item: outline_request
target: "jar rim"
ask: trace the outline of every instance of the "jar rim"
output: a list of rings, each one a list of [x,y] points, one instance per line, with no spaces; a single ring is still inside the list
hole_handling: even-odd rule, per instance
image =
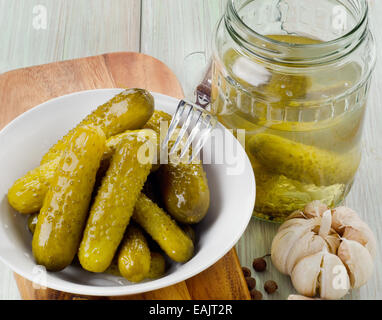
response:
[[[236,42],[239,42],[253,53],[252,48],[260,49],[262,53],[270,52],[271,56],[265,54],[265,59],[286,63],[308,63],[318,60],[324,60],[321,62],[327,62],[345,55],[353,50],[364,38],[368,23],[368,12],[369,8],[366,0],[361,0],[360,17],[355,25],[349,31],[337,38],[327,41],[306,44],[285,42],[270,38],[256,31],[247,25],[240,16],[235,4],[235,0],[229,0],[224,18],[227,28],[230,32]],[[272,57],[272,53],[279,53],[291,49],[302,50],[315,50],[320,49],[324,50],[322,55],[314,57],[310,57],[310,59],[291,59],[280,57]],[[261,42],[262,46],[257,45],[245,39],[245,37],[241,36],[240,32],[245,32]],[[343,47],[347,49],[342,53],[336,52]],[[273,50],[266,49],[269,47],[274,47]],[[354,42],[354,37],[359,40]]]

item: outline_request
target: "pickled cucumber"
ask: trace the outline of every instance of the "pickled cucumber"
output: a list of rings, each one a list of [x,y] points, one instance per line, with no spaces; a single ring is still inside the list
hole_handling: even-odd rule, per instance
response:
[[[157,137],[157,135],[155,131],[150,129],[141,129],[137,130],[128,130],[124,132],[117,135],[115,135],[109,138],[106,143],[106,150],[103,156],[103,160],[110,160],[115,152],[116,149],[120,143],[123,139],[129,136],[136,136],[142,138],[140,139],[148,140],[156,147],[158,146]]]
[[[149,279],[157,279],[161,277],[165,274],[166,264],[165,257],[164,259],[163,255],[157,252],[151,252],[151,262],[149,271],[146,277]]]
[[[110,137],[128,130],[140,129],[149,120],[153,113],[154,109],[154,100],[151,94],[147,91],[143,89],[127,89],[114,97],[104,104],[100,106],[83,120],[77,127],[73,129],[50,149],[47,154],[45,154],[41,161],[41,164],[46,163],[60,155],[65,148],[66,143],[67,143],[78,128],[83,125],[91,125],[98,126],[104,131],[106,138],[111,138]]]
[[[344,191],[344,184],[336,184],[329,186],[323,186],[319,187],[312,184],[303,184],[300,182],[295,180],[289,179],[282,175],[274,175],[271,178],[264,182],[258,182],[256,190],[256,201],[255,210],[256,212],[268,215],[284,217],[296,210],[303,208],[306,204],[311,202],[314,200],[319,200],[331,207],[337,205],[342,199],[342,195]]]
[[[56,158],[30,171],[24,176],[15,182],[8,192],[8,200],[10,204],[14,209],[23,214],[30,214],[38,212],[42,208],[43,201],[60,161],[60,158]]]
[[[42,207],[43,201],[58,165],[61,158],[57,158],[49,161],[29,172],[24,176],[16,181],[10,189],[8,193],[8,201],[12,207],[21,213],[26,214],[31,214],[39,211]],[[156,135],[154,131],[147,129],[143,130],[130,130],[110,138],[106,142],[106,148],[102,158],[102,162],[97,177],[102,178],[105,172],[109,166],[110,160],[120,142],[126,137],[131,135],[149,139],[152,143],[156,144]]]
[[[149,247],[144,235],[138,227],[133,225],[129,225],[126,232],[125,238],[122,243],[120,249],[118,256],[118,268],[122,276],[128,280],[132,282],[139,282],[148,276],[150,269],[151,259],[151,255]]]
[[[186,224],[181,226],[182,229],[185,233],[192,241],[194,244],[196,240],[196,236],[195,231],[191,225]]]
[[[155,110],[152,116],[149,120],[144,126],[145,129],[149,129],[154,130],[157,134],[161,134],[161,139],[162,137],[163,139],[167,132],[161,132],[161,124],[163,121],[164,128],[168,128],[168,126],[172,120],[172,116],[169,114],[163,111],[159,110]]]
[[[251,137],[248,143],[249,150],[258,161],[262,165],[270,171],[304,183],[311,183],[317,186],[339,184],[346,184],[353,179],[359,164],[360,159],[359,155],[342,155],[329,151],[289,140],[276,135],[264,133],[260,133]]]
[[[86,226],[78,254],[81,265],[86,270],[94,272],[103,272],[108,268],[123,237],[126,228],[129,223],[138,196],[149,174],[151,166],[151,160],[147,163],[142,163],[138,157],[138,151],[147,141],[133,135],[125,137],[118,146],[111,161],[110,166],[105,176],[94,200]]]
[[[256,186],[256,195],[255,212],[256,216],[266,220],[271,220],[277,222],[282,222],[288,215],[294,211],[302,208],[308,203],[314,200],[319,200],[331,207],[337,205],[342,199],[345,186],[342,184],[337,184],[330,186],[317,186],[313,184],[304,184],[296,180],[290,179],[285,176],[271,173],[258,162],[251,153],[247,153],[251,162],[253,170],[255,174]]]
[[[184,164],[180,163],[177,165],[170,164],[161,166],[158,173],[160,177],[160,182],[162,195],[166,210],[179,222],[189,224],[199,223],[205,216],[209,208],[210,202],[210,195],[206,175],[201,164]]]
[[[133,220],[139,224],[159,245],[166,254],[173,260],[177,262],[186,262],[192,257],[194,249],[192,241],[175,222],[175,221],[147,197],[142,192],[139,196],[134,209]]]
[[[117,259],[113,259],[113,260],[110,266],[106,269],[104,273],[113,275],[119,277],[121,277],[122,276],[119,270],[118,263]]]
[[[179,222],[184,223],[196,223],[201,221],[207,213],[210,203],[210,193],[205,172],[201,163],[190,164],[178,163],[180,164],[169,163],[161,166],[159,172],[162,196],[165,207],[168,213]],[[155,111],[151,119],[146,123],[145,127],[153,130],[163,137],[164,133],[160,131],[160,125],[161,121],[171,122],[171,116],[163,111]]]
[[[37,213],[30,215],[28,218],[28,228],[29,230],[32,234],[33,235],[35,231],[38,219],[38,217],[39,213]]]
[[[149,272],[146,274],[146,278],[149,279],[155,279],[159,278],[165,274],[166,268],[166,262],[164,257],[161,253],[153,251],[151,251],[151,259]],[[121,272],[119,271],[118,260],[119,259],[113,259],[113,261],[111,264],[105,272],[105,273],[110,274],[116,276],[122,276]]]
[[[84,126],[77,129],[75,133],[70,137],[44,201],[38,220],[32,242],[32,250],[37,263],[45,266],[47,270],[56,271],[62,270],[71,263],[78,249],[86,219],[91,195],[95,180],[96,173],[99,167],[102,155],[105,149],[105,136],[102,130],[97,127]]]

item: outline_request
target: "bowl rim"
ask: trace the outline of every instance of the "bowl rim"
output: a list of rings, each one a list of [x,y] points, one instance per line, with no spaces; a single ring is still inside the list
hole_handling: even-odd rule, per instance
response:
[[[0,251],[0,261],[14,272],[26,279],[35,283],[35,284],[56,290],[74,294],[96,296],[120,296],[138,294],[155,290],[171,286],[186,280],[202,272],[212,266],[230,251],[237,243],[245,231],[251,219],[253,210],[255,203],[255,196],[251,196],[248,208],[248,215],[246,221],[242,225],[240,230],[222,250],[206,263],[197,265],[198,267],[179,276],[163,281],[167,276],[154,280],[147,281],[132,285],[100,286],[71,283],[66,280],[54,278],[52,282],[48,279],[52,278],[49,271],[47,275],[47,280],[45,283],[41,280],[34,281],[31,274],[23,268],[13,264],[7,260]],[[117,88],[104,88],[102,89],[96,89],[79,91],[53,98],[33,107],[15,118],[0,130],[0,137],[21,121],[29,114],[37,111],[56,101],[70,97],[98,92],[103,92],[113,94],[117,94],[125,89]],[[228,134],[236,141],[238,149],[245,154],[245,158],[246,166],[251,167],[249,159],[243,147],[230,131],[228,130],[219,122],[217,126],[221,127]],[[150,91],[153,96],[155,101],[158,99],[166,100],[177,105],[180,100],[176,98],[163,94]],[[251,189],[247,194],[256,195],[256,185],[253,170],[248,170],[251,172],[249,176]]]

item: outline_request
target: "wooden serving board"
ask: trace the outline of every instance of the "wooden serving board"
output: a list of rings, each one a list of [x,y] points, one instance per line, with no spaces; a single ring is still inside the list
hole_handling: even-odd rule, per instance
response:
[[[121,52],[55,63],[16,70],[0,75],[0,129],[16,117],[34,106],[53,98],[78,91],[103,88],[116,88],[139,87],[178,98],[183,98],[182,88],[172,71],[165,65],[157,59],[143,54],[130,52]],[[150,299],[178,299],[182,300],[197,299],[250,299],[250,297],[235,249],[232,249],[227,255],[207,270],[188,280],[166,288],[137,295],[118,297],[99,297],[81,296],[49,289],[34,289],[31,282],[16,274],[15,277],[22,299]]]

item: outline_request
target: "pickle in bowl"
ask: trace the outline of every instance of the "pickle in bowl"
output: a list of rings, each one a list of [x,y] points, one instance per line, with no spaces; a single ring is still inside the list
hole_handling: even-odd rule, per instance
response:
[[[38,212],[41,208],[45,197],[60,161],[60,156],[28,172],[27,174],[16,181],[9,190],[7,195],[9,204],[17,211],[23,214],[30,214]]]
[[[97,171],[99,167],[102,155],[105,149],[105,136],[102,130],[97,127],[83,126],[73,134],[67,144],[41,209],[33,237],[32,246],[33,253],[37,263],[45,266],[47,270],[56,271],[62,270],[71,263],[78,249],[81,239],[83,228],[85,224],[89,205]]]
[[[119,271],[123,277],[132,282],[139,282],[146,278],[149,274],[151,262],[151,255],[148,243],[143,233],[138,226],[132,225],[128,225],[126,232],[125,237],[121,245],[118,255],[118,267]]]
[[[174,261],[183,263],[187,261],[192,257],[194,250],[194,246],[192,241],[170,216],[160,208],[145,195],[142,192],[139,196],[134,209],[133,220],[141,226],[159,245],[164,252]]]
[[[205,172],[201,163],[193,163],[189,164],[181,163],[176,164],[171,163],[161,165],[158,171],[159,179],[159,183],[161,188],[162,200],[167,211],[174,219],[181,223],[192,224],[200,222],[206,215],[208,211],[210,203],[210,192]],[[167,126],[171,122],[172,116],[162,111],[155,111],[151,119],[146,123],[145,127],[154,130],[162,138],[165,133],[161,132],[161,122],[167,122]],[[169,148],[171,148],[173,141],[169,143]]]
[[[73,129],[50,149],[42,158],[41,165],[54,159],[65,149],[65,145],[70,138],[78,128],[84,125],[88,125],[99,126],[104,132],[107,139],[115,135],[123,132],[127,130],[133,130],[142,128],[145,123],[150,119],[154,111],[154,100],[151,94],[147,91],[143,89],[136,89],[135,88],[125,90],[104,104],[100,106],[85,118],[77,127]]]
[[[81,264],[84,269],[92,272],[104,272],[110,265],[132,215],[138,196],[150,172],[152,159],[147,159],[145,164],[139,157],[139,149],[148,141],[140,139],[136,136],[127,136],[121,142],[117,148],[112,158],[109,169],[107,171],[92,205],[89,216],[79,250],[79,259]]]
[[[151,254],[151,262],[149,272],[147,275],[147,278],[152,280],[157,279],[161,277],[165,274],[166,268],[166,262],[164,257],[161,253],[152,251]]]
[[[25,214],[31,214],[37,212],[41,209],[44,199],[59,163],[61,157],[58,157],[43,164],[27,173],[27,174],[15,182],[8,192],[8,200],[11,206],[19,212]],[[103,176],[109,166],[111,158],[120,142],[127,136],[137,136],[143,139],[149,139],[154,144],[156,143],[157,139],[154,131],[147,129],[141,130],[127,130],[126,132],[110,137],[106,142],[106,148],[102,158],[101,166],[99,171],[97,174],[97,181],[99,176]]]
[[[119,95],[99,108],[73,129],[44,156],[40,165],[15,182],[8,192],[9,203],[22,214],[29,214],[27,228],[32,234],[32,250],[37,264],[45,266],[48,271],[60,271],[70,265],[95,273],[107,273],[123,277],[133,283],[156,279],[165,275],[167,260],[180,263],[188,262],[194,254],[195,234],[191,225],[203,220],[209,206],[209,190],[206,175],[201,163],[185,164],[157,164],[160,152],[158,136],[167,133],[161,129],[161,121],[169,122],[172,116],[161,111],[146,113],[146,119],[136,126],[120,132],[117,123],[107,125],[115,118],[102,115],[117,112],[118,100],[122,106],[119,111],[125,113],[125,100]],[[182,195],[187,206],[178,206],[174,197]]]
[[[37,212],[41,209],[43,200],[48,189],[51,180],[58,165],[60,155],[65,148],[67,143],[79,128],[84,125],[90,125],[99,126],[104,131],[106,138],[110,138],[110,146],[105,151],[105,158],[110,157],[121,137],[117,138],[113,138],[113,136],[129,130],[141,129],[145,123],[149,120],[154,111],[154,100],[150,93],[143,89],[129,89],[120,93],[104,104],[100,106],[83,120],[80,124],[54,145],[42,158],[40,166],[32,170],[15,182],[8,192],[8,200],[11,206],[20,213],[29,214]]]

